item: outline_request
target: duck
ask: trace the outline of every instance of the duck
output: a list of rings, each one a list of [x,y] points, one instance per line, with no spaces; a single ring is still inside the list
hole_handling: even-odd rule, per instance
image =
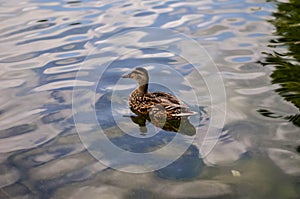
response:
[[[172,94],[163,92],[148,92],[149,76],[148,71],[144,68],[138,67],[129,73],[122,76],[122,78],[130,78],[136,81],[138,85],[131,93],[129,97],[129,104],[130,108],[135,114],[140,115],[147,115],[154,119],[158,120],[158,122],[162,120],[180,120],[183,118],[187,118],[192,115],[197,114],[194,112],[189,110],[188,106]]]

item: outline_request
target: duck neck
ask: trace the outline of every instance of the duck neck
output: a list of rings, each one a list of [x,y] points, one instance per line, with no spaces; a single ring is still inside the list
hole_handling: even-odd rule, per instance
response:
[[[148,84],[141,84],[143,85],[139,85],[138,88],[135,89],[135,93],[139,95],[137,96],[142,96],[146,94],[147,94],[148,90]]]

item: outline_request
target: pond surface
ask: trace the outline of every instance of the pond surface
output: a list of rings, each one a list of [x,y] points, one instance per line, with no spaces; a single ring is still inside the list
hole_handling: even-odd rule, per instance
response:
[[[300,112],[300,65],[299,29],[300,3],[295,1],[231,0],[176,1],[44,1],[38,0],[2,1],[0,11],[1,24],[0,81],[0,198],[196,198],[300,198]],[[197,133],[176,133],[161,129],[149,122],[140,127],[127,106],[127,98],[136,85],[134,81],[119,78],[138,66],[147,67],[151,79],[150,90],[166,91],[180,97],[198,114],[189,118]],[[153,160],[127,159],[117,153],[117,159],[98,150],[106,146],[102,139],[95,138],[98,124],[112,143],[125,151],[137,153],[149,153],[167,145],[178,137],[173,148],[158,159],[167,164],[156,169],[150,168]],[[222,115],[222,108],[226,103],[226,115],[223,128],[215,128],[219,134],[218,141],[209,151],[199,143],[212,121],[212,103]],[[227,98],[210,98],[211,88],[222,88],[214,75],[221,75]],[[190,40],[197,41],[205,51],[192,51]],[[196,64],[185,58],[202,57],[203,62]],[[216,65],[219,72],[213,74],[208,73]],[[178,151],[179,155],[174,162],[168,162]],[[74,110],[74,103],[79,101],[80,109]],[[156,46],[165,45],[171,48],[154,48],[154,42]],[[180,45],[177,39],[184,36],[184,42]],[[166,34],[165,30],[170,30],[172,34]],[[91,106],[96,112],[89,112]],[[178,149],[185,149],[182,155]],[[199,76],[196,69],[202,71]],[[109,68],[103,65],[109,63]],[[80,92],[74,95],[74,90]]]

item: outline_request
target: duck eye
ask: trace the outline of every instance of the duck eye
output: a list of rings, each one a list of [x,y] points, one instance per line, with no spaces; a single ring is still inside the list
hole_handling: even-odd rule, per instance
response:
[[[140,78],[140,74],[136,73],[134,73],[134,77],[139,78]]]

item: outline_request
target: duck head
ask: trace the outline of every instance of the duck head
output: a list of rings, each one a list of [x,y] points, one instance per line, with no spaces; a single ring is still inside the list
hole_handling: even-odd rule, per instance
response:
[[[122,76],[122,78],[131,78],[137,81],[140,86],[145,85],[147,85],[149,80],[149,78],[147,70],[143,68],[139,67],[138,67],[128,74]]]

